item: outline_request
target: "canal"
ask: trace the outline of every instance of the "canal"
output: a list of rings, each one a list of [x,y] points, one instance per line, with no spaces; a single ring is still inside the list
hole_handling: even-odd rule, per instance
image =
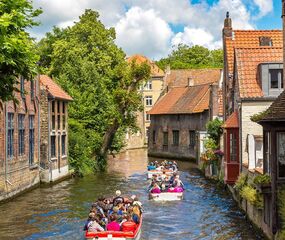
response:
[[[146,189],[148,184],[145,173],[149,159],[145,150],[128,151],[115,159],[109,159],[107,173],[100,173],[80,179],[71,179],[49,187],[41,187],[24,194],[7,203],[0,205],[0,239],[84,239],[82,229],[91,203],[101,195],[109,195],[119,189],[126,194],[136,194],[143,203],[145,212],[141,240],[190,240],[199,239],[210,240],[214,239],[221,240],[232,239],[263,239],[263,236],[255,232],[252,227],[246,220],[244,215],[238,209],[229,195],[201,176],[195,165],[187,162],[178,162],[181,177],[187,189],[184,200],[179,202],[157,203],[148,200]]]

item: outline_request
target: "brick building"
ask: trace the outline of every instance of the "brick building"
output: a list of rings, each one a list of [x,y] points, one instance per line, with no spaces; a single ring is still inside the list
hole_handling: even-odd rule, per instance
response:
[[[224,63],[224,83],[223,87],[224,103],[224,117],[226,129],[224,142],[225,160],[225,183],[234,184],[238,176],[241,171],[253,173],[262,173],[263,169],[263,134],[262,127],[255,122],[251,121],[252,116],[266,110],[282,91],[283,87],[282,81],[283,61],[283,46],[282,31],[278,30],[232,30],[232,21],[227,13],[224,25],[223,33]],[[230,127],[234,117],[238,122],[238,126]]]
[[[68,128],[67,124],[68,112],[68,102],[73,99],[65,92],[49,77],[45,75],[39,75],[40,85],[40,94],[41,99],[40,103],[41,107],[41,117],[40,121],[41,133],[40,145],[41,151],[40,155],[41,177],[41,181],[46,182],[52,182],[69,175],[68,162]]]
[[[14,94],[17,101],[9,101],[4,103],[0,102],[0,201],[10,197],[32,187],[40,183],[39,173],[39,163],[40,155],[39,143],[40,129],[39,120],[40,116],[39,95],[39,80],[30,81],[20,78],[19,83],[19,88],[20,92],[15,92]]]
[[[168,92],[164,95],[148,113],[151,115],[151,122],[149,136],[148,152],[150,156],[171,157],[175,158],[198,159],[200,158],[200,154],[204,151],[204,142],[207,136],[206,131],[206,123],[218,115],[219,108],[218,101],[218,94],[219,86],[217,82],[210,84],[198,84],[193,81],[188,86],[180,87],[171,87]]]

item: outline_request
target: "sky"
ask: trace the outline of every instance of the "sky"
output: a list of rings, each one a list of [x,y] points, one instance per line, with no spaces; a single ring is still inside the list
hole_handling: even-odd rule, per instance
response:
[[[201,45],[211,49],[221,48],[221,33],[226,12],[229,11],[232,19],[234,29],[281,29],[281,0],[33,0],[33,4],[35,8],[42,8],[43,13],[39,18],[41,25],[30,30],[31,35],[38,40],[45,36],[45,33],[51,31],[53,26],[58,26],[62,28],[73,25],[84,12],[85,9],[92,9],[98,11],[100,15],[100,19],[107,28],[114,27],[116,31],[116,44],[123,49],[128,56],[135,54],[141,54],[146,56],[153,60],[157,60],[168,55],[174,47],[181,43],[189,45]]]

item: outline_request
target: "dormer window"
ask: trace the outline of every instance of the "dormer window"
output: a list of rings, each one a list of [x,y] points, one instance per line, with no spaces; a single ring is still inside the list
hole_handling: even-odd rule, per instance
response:
[[[282,89],[283,87],[283,73],[282,69],[269,69],[269,73],[270,87],[272,89]]]
[[[262,90],[264,94],[265,97],[276,97],[280,95],[283,90],[283,64],[281,63],[267,63],[265,64],[261,64],[260,67],[260,74],[262,85]]]
[[[264,37],[259,37],[259,45],[262,46],[271,46],[269,47],[273,46],[273,43],[271,38],[270,37],[262,36]]]

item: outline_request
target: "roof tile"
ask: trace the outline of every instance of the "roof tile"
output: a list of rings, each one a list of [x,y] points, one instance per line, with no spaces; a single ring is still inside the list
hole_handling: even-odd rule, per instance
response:
[[[238,111],[233,112],[231,115],[230,115],[226,121],[222,126],[222,127],[226,129],[229,128],[239,128],[239,120]]]

